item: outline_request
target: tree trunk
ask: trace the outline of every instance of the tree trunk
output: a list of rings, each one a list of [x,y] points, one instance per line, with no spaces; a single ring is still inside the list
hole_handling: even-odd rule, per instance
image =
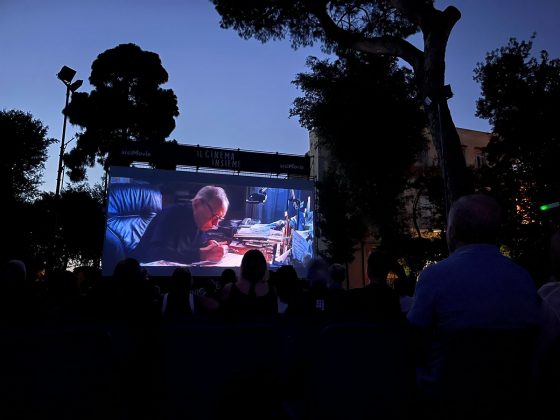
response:
[[[435,9],[431,2],[412,0],[389,0],[393,7],[420,27],[424,41],[424,52],[403,39],[390,36],[364,37],[341,28],[330,17],[326,6],[328,1],[313,1],[312,11],[321,24],[327,36],[341,45],[370,54],[383,54],[403,59],[413,68],[420,96],[424,102],[433,144],[436,149],[445,185],[445,200],[446,216],[452,203],[461,196],[473,192],[474,186],[467,170],[459,138],[447,104],[450,95],[444,91],[445,81],[445,61],[446,47],[451,30],[461,16],[457,8],[450,6],[443,11]]]
[[[450,30],[453,24],[444,13],[438,15],[431,23],[429,30],[424,30],[424,56],[422,67],[415,69],[417,79],[424,102],[433,144],[437,152],[440,167],[445,184],[445,209],[446,217],[452,203],[463,195],[472,193],[474,188],[467,169],[459,136],[451,116],[447,102],[452,95],[451,91],[445,91],[445,60],[446,48]]]
[[[433,143],[437,152],[440,168],[445,184],[445,213],[447,214],[452,203],[462,196],[473,192],[472,180],[470,178],[466,165],[459,136],[453,121],[446,101],[440,101],[426,107],[426,111]]]

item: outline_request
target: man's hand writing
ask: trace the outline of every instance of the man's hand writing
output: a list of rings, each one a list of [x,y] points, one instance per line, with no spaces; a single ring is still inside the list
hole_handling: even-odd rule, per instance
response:
[[[200,253],[201,259],[214,262],[219,262],[225,255],[228,251],[228,247],[226,242],[220,243],[214,240],[209,240],[207,246],[200,249]]]

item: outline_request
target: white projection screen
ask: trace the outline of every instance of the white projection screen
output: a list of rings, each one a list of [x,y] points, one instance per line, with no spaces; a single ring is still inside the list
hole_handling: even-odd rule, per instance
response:
[[[305,275],[305,268],[309,260],[315,257],[314,218],[315,189],[312,181],[305,179],[292,179],[153,169],[112,166],[109,172],[106,231],[102,262],[103,275],[111,275],[117,262],[128,257],[137,258],[150,275],[161,276],[170,275],[177,266],[188,266],[194,276],[219,276],[226,267],[238,271],[244,253],[251,249],[258,249],[264,254],[271,270],[287,264],[293,265],[300,276]],[[204,203],[207,210],[196,210],[192,201],[198,191],[207,186],[221,187],[226,195],[230,205],[225,214],[215,215],[211,205]],[[224,256],[218,261],[205,260],[199,250],[210,244],[218,244],[224,248]],[[211,229],[200,228],[200,219],[209,215],[216,216]]]

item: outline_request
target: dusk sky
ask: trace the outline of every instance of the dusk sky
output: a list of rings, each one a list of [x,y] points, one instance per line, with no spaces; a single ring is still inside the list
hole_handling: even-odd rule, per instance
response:
[[[49,136],[60,140],[62,132],[65,87],[55,76],[64,64],[78,71],[75,79],[83,79],[85,83],[80,90],[89,92],[92,88],[87,82],[93,62],[99,54],[122,43],[135,43],[145,50],[157,53],[169,75],[169,82],[161,87],[173,89],[178,99],[180,116],[176,119],[176,128],[170,137],[180,143],[305,155],[308,150],[308,133],[288,113],[294,99],[301,94],[291,83],[297,73],[306,71],[305,60],[308,55],[321,55],[318,47],[293,51],[287,41],[265,43],[240,38],[235,31],[220,29],[218,15],[208,0],[0,0],[0,109],[17,109],[29,112],[49,127]],[[481,91],[472,78],[475,65],[483,60],[487,52],[505,45],[511,36],[526,41],[535,31],[534,53],[546,48],[552,58],[560,58],[560,0],[466,0],[436,1],[436,7],[456,6],[462,13],[462,18],[453,30],[448,47],[446,77],[455,95],[449,102],[454,120],[458,127],[488,131],[488,123],[475,117],[475,102]],[[45,170],[43,190],[55,190],[59,144],[53,144]],[[68,124],[66,140],[71,139],[77,128]],[[98,182],[99,170],[90,174],[90,182]]]

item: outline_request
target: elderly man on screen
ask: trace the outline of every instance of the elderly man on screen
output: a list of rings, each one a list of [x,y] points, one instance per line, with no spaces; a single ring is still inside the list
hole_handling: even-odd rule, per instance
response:
[[[200,261],[219,262],[228,251],[228,246],[212,240],[207,241],[205,233],[217,226],[220,221],[224,219],[229,207],[229,201],[223,188],[215,186],[205,186],[199,190],[190,203],[166,207],[152,220],[134,253],[134,257],[143,262],[150,262],[162,260],[188,264]]]

